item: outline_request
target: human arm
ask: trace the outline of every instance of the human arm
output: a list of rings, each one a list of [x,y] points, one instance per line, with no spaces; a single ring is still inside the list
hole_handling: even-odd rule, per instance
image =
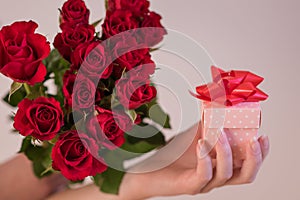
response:
[[[51,194],[57,191],[60,187],[64,187],[67,182],[65,178],[60,174],[57,173],[41,179],[39,179],[34,175],[31,164],[31,161],[28,160],[24,154],[19,154],[7,162],[0,165],[0,199],[7,199],[5,200],[14,199],[33,200],[44,199]]]
[[[212,158],[208,153],[207,144],[205,140],[201,140],[201,133],[197,125],[180,135],[185,138],[185,134],[194,134],[194,131],[198,131],[194,140],[190,146],[180,158],[170,165],[166,167],[156,171],[141,174],[127,173],[124,178],[120,187],[119,195],[112,195],[101,193],[97,187],[92,184],[76,190],[69,190],[55,195],[49,198],[50,200],[73,199],[73,200],[87,198],[91,199],[124,200],[128,199],[133,200],[144,199],[157,196],[172,196],[184,194],[195,194],[208,192],[215,188],[227,185],[234,185],[250,183],[254,181],[263,161],[269,152],[269,142],[268,137],[263,136],[256,140],[251,140],[247,147],[246,158],[240,169],[234,169],[231,149],[227,140],[226,136],[222,135],[216,145],[216,158]],[[200,152],[204,153],[204,158]]]

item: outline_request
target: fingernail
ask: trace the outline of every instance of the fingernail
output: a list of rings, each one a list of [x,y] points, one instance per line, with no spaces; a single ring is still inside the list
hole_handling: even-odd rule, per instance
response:
[[[269,141],[268,136],[264,135],[265,136],[262,136],[263,143],[263,147],[266,149],[270,148],[269,147]]]
[[[259,153],[260,149],[260,147],[256,137],[253,137],[251,140],[251,147],[252,151],[256,154]]]
[[[221,133],[219,134],[219,138],[218,138],[220,143],[223,144],[225,144],[227,140],[225,133],[221,130]]]

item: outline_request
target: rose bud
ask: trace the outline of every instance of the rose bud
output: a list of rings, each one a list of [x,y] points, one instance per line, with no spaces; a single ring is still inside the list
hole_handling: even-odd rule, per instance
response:
[[[69,0],[64,3],[64,4],[61,11],[61,17],[62,23],[69,23],[84,24],[88,24],[89,22],[89,18],[90,12],[87,8],[84,1],[80,0]]]
[[[46,73],[46,68],[42,61],[49,55],[50,51],[50,46],[45,37],[39,34],[35,33],[35,29],[39,26],[35,22],[31,21],[28,22],[23,21],[19,22],[16,22],[11,25],[3,27],[0,31],[0,71],[1,73],[17,82],[26,83],[33,85],[43,81],[45,77]]]

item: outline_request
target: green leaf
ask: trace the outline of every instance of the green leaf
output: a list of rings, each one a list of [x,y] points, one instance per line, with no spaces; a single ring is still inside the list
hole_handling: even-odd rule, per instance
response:
[[[166,114],[160,106],[159,104],[155,104],[151,106],[148,111],[148,117],[152,120],[160,125],[164,128],[166,128],[170,129],[171,127],[170,122],[170,118],[168,114]]]
[[[57,88],[57,94],[53,96],[53,97],[61,103],[62,106],[63,104],[64,98],[62,90],[63,84],[63,77],[65,72],[69,69],[70,65],[70,63],[62,57],[56,49],[53,49],[50,54],[43,62],[47,69],[47,74],[44,82],[48,80],[54,75],[54,79],[55,85]]]
[[[19,90],[23,85],[22,83],[14,82],[11,84],[11,87],[9,92],[8,101],[12,100],[11,99],[12,94],[13,94]]]
[[[37,177],[40,178],[44,176],[50,175],[53,171],[51,167],[52,163],[51,154],[53,145],[48,143],[44,143],[46,144],[42,146],[34,146],[32,143],[32,137],[28,136],[23,139],[23,140],[21,148],[19,152],[19,153],[23,153],[26,155],[28,159],[32,161],[33,169],[34,172]]]
[[[40,176],[44,176],[48,174],[48,173],[52,173],[54,170],[52,167],[52,163],[51,162],[47,169],[45,169],[42,173],[38,173],[42,175]]]
[[[56,49],[53,49],[50,54],[47,58],[43,60],[43,62],[47,69],[47,74],[46,79],[45,81],[49,79],[50,75],[51,74],[55,72],[59,72],[59,71],[68,69],[70,65],[70,63],[62,57]]]
[[[136,113],[140,114],[142,119],[145,118],[149,118],[154,122],[158,124],[164,128],[166,128],[170,129],[171,127],[170,123],[170,119],[169,115],[165,113],[161,107],[157,102],[157,99],[153,99],[152,101],[148,103],[141,106],[135,110],[136,112]]]
[[[142,119],[148,116],[148,105],[146,104],[144,104],[139,107],[140,108],[135,109],[136,113],[139,114]]]
[[[25,90],[28,95],[31,93],[31,87],[26,83],[23,84]]]
[[[36,162],[32,162],[33,169],[35,176],[39,177],[37,178],[42,178],[42,177],[50,175],[53,171],[52,166],[51,168],[49,167],[45,168],[45,165],[44,167],[43,163],[35,161]]]
[[[143,124],[147,126],[141,127],[137,126],[137,125],[132,128],[133,129],[127,132],[126,137],[127,141],[131,144],[134,144],[141,141],[145,141],[149,143],[150,144],[157,145],[157,147],[162,145],[166,144],[165,138],[163,134],[155,127],[151,125],[147,124]],[[145,137],[149,135],[153,135],[150,137]],[[139,136],[140,134],[140,137],[133,137],[135,136]],[[152,134],[155,133],[155,135]],[[146,138],[143,138],[144,137]]]
[[[30,93],[25,97],[27,98],[31,100],[32,100],[45,95],[45,91],[48,89],[45,87],[40,83],[32,87],[30,87]]]
[[[63,71],[56,71],[54,72],[55,76],[55,82],[57,89],[57,93],[55,97],[61,104],[62,106],[64,103],[64,96],[62,91],[63,85],[63,77],[66,70],[61,70]]]
[[[125,111],[128,116],[129,116],[133,123],[134,123],[137,117],[137,115],[135,111],[136,110],[127,110]]]
[[[59,50],[53,49],[50,53],[47,58],[43,60],[43,64],[46,66],[47,70],[48,73],[50,73],[54,71],[52,70],[56,68],[55,64],[60,61],[61,57],[60,53],[57,51]]]
[[[96,27],[101,23],[103,19],[100,19],[92,23],[93,26]]]
[[[95,35],[95,39],[97,40],[101,40],[101,34],[100,36],[101,33],[100,32],[96,32]]]
[[[146,153],[160,146],[161,145],[153,144],[152,144],[146,141],[140,141],[134,144],[126,143],[123,144],[121,148],[124,150],[135,153]]]
[[[160,47],[152,48],[151,47],[150,52],[153,52],[158,50],[161,49],[162,46],[158,46]]]
[[[21,88],[11,95],[10,100],[10,101],[8,100],[9,96],[9,93],[7,93],[7,94],[3,99],[6,103],[13,107],[17,107],[18,103],[22,101],[26,96],[26,93],[23,87],[21,87]]]
[[[102,174],[98,174],[92,177],[93,181],[96,186],[101,187],[102,183],[103,183],[103,179]]]
[[[26,151],[26,150],[30,148],[30,145],[32,145],[31,140],[31,138],[29,137],[25,137],[22,142],[21,148],[20,149],[18,153],[21,153]]]
[[[117,194],[118,194],[120,185],[124,176],[125,172],[119,171],[112,168],[108,168],[105,172],[102,173],[103,181],[101,185],[101,191],[106,193]]]
[[[105,0],[105,9],[108,10],[108,1],[110,0]]]
[[[30,91],[30,93],[26,92],[24,85],[13,93],[10,97],[10,102],[9,99],[9,94],[10,96],[9,92],[3,99],[5,102],[14,107],[18,107],[16,106],[25,98],[31,99],[32,100],[44,95],[47,89],[42,83],[38,83],[33,86],[28,86],[28,88]]]
[[[114,166],[118,168],[118,169],[123,168],[123,161],[131,159],[140,156],[145,153],[149,152],[154,149],[161,146],[165,143],[164,141],[160,142],[153,138],[148,141],[146,140],[148,139],[134,138],[137,140],[133,143],[131,143],[127,141],[121,146],[121,149],[125,151],[114,150],[116,151],[110,150],[102,150],[99,153],[105,160],[108,163],[112,166]],[[132,137],[130,136],[125,136],[128,137]],[[158,135],[162,135],[161,133]],[[153,141],[150,140],[155,140]]]

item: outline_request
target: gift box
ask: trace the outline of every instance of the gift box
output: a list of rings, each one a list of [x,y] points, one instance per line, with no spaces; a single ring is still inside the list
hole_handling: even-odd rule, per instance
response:
[[[241,103],[231,106],[227,106],[210,102],[205,102],[205,100],[202,104],[202,123],[203,136],[207,141],[211,148],[213,148],[218,140],[219,134],[223,131],[226,135],[229,142],[232,148],[233,156],[233,160],[244,160],[245,156],[246,146],[250,139],[258,136],[258,130],[261,124],[261,110],[259,102],[245,102]]]
[[[265,79],[248,71],[232,70],[227,72],[212,65],[211,70],[213,81],[210,83],[196,87],[197,94],[191,94],[194,96],[202,100],[202,134],[203,138],[207,140],[212,150],[213,150],[220,134],[224,131],[231,146],[233,155],[234,163],[244,160],[246,156],[246,146],[252,138],[258,136],[258,130],[261,125],[261,110],[259,102],[267,99],[269,96],[256,87]]]

